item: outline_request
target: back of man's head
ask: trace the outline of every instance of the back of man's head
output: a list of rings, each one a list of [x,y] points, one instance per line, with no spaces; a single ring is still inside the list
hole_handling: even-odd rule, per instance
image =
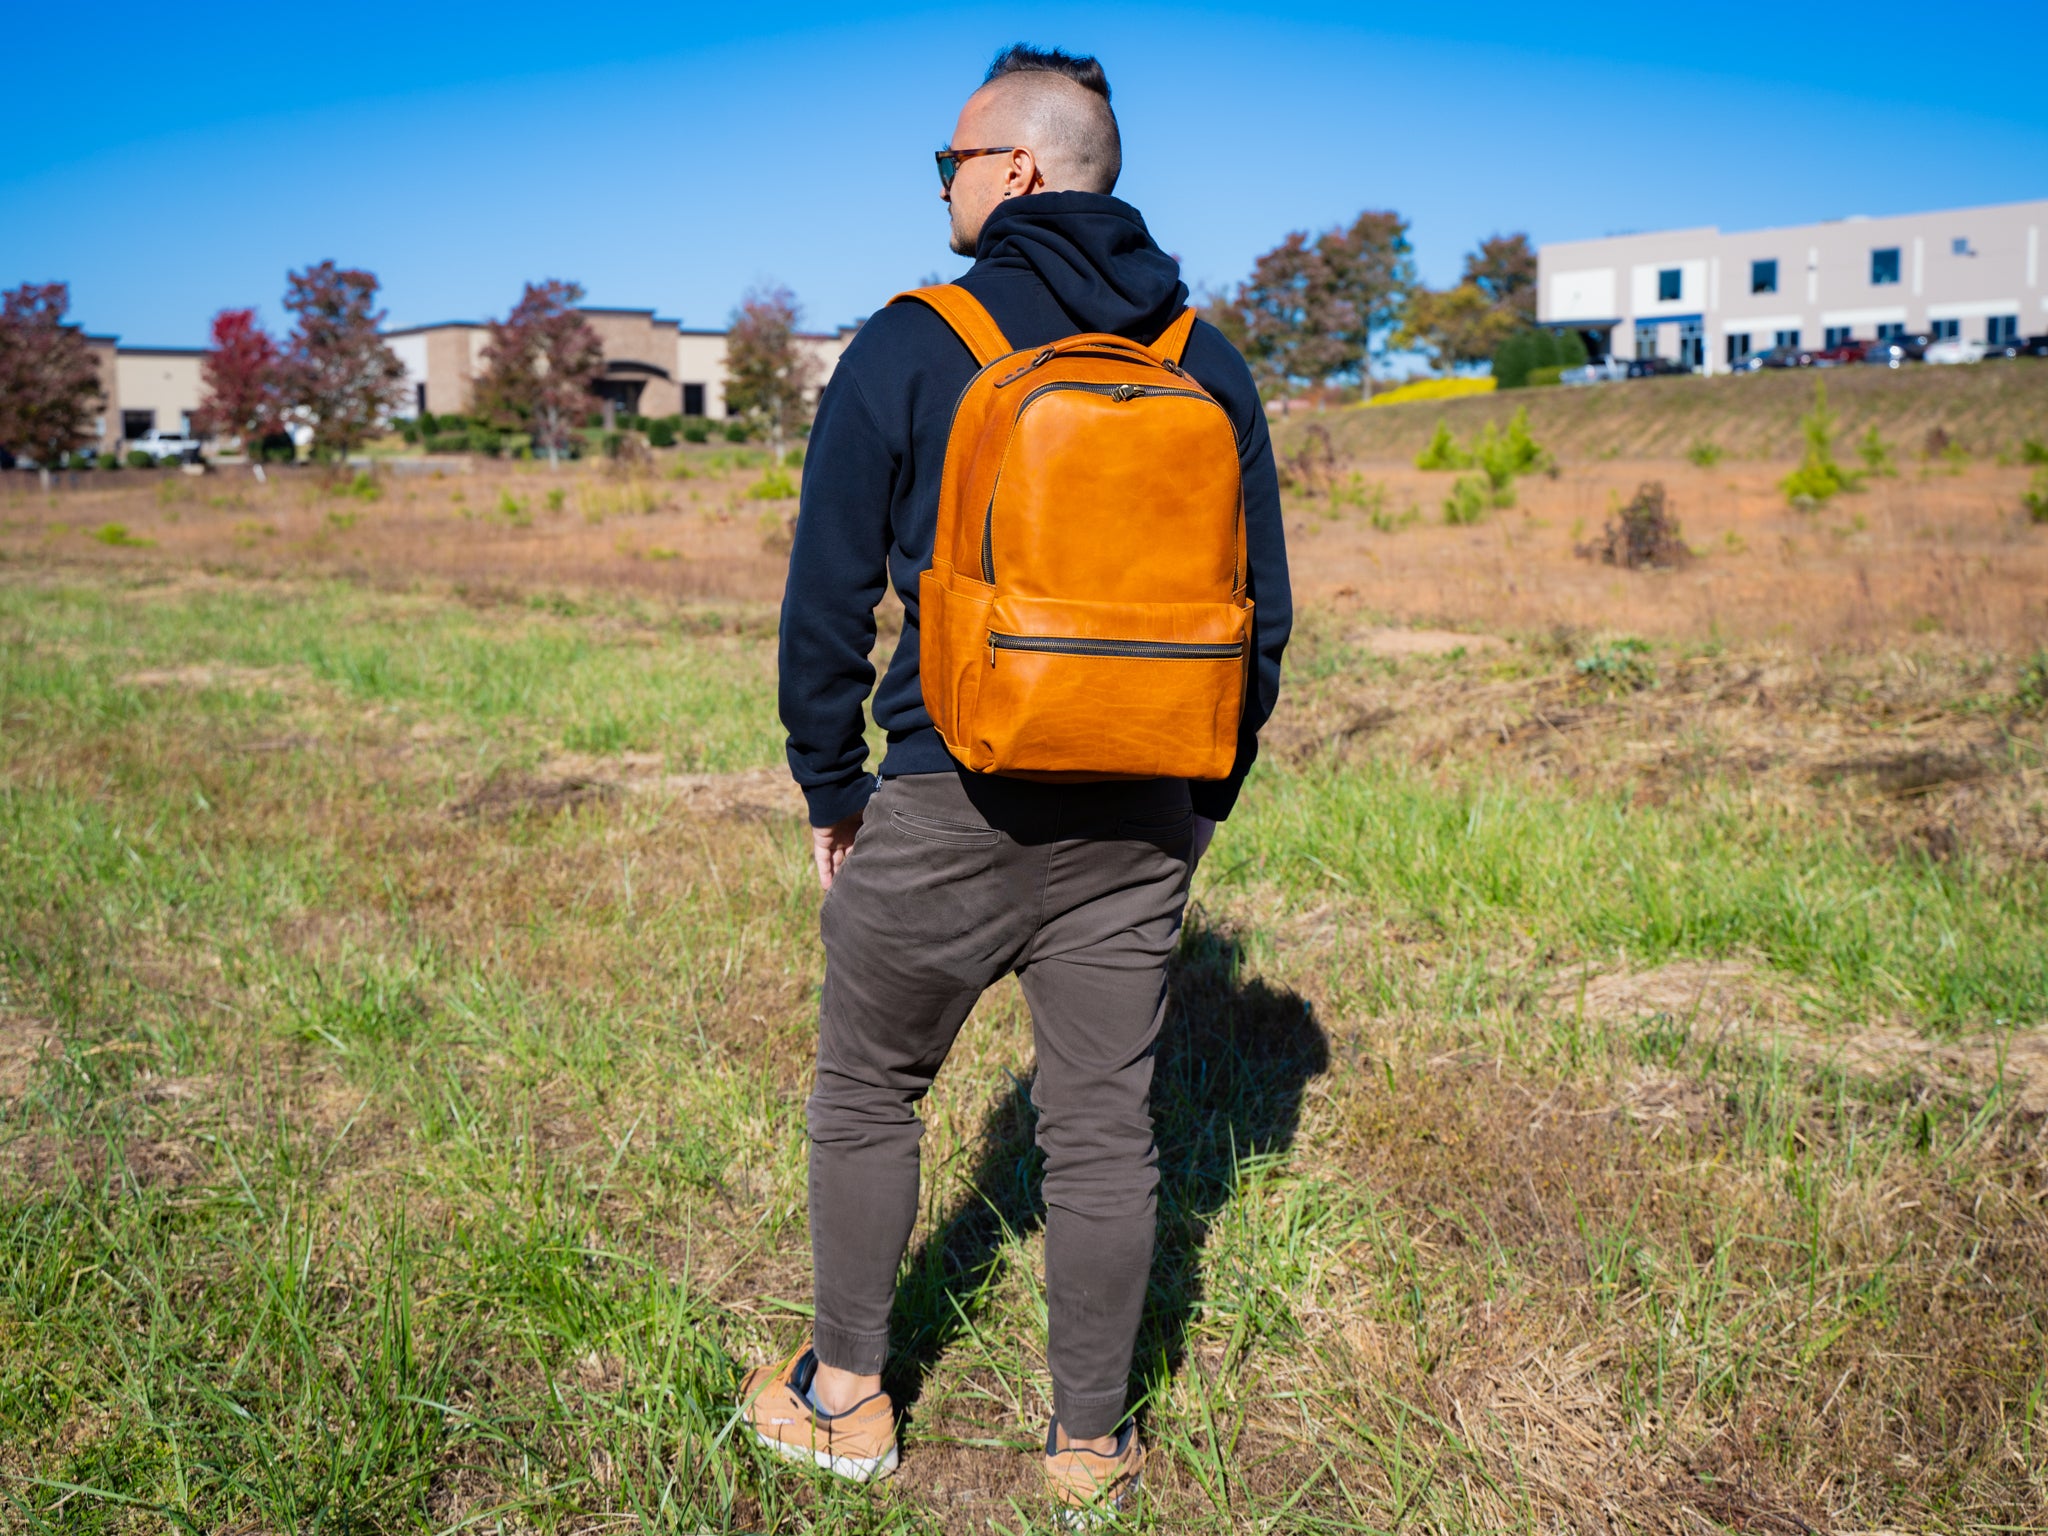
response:
[[[987,98],[1008,128],[1008,141],[1031,148],[1048,190],[1075,190],[1107,194],[1113,190],[1121,171],[1120,134],[1105,73],[1097,58],[1019,43],[998,52],[977,95]]]

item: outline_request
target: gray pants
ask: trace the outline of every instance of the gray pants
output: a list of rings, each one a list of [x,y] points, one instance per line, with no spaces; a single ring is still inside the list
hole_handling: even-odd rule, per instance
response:
[[[920,1121],[916,1112],[977,998],[1004,973],[1017,972],[1032,1013],[1038,1066],[1032,1094],[1044,1167],[1046,1276],[1055,1415],[1072,1436],[1106,1436],[1120,1423],[1154,1241],[1157,1176],[1149,1100],[1154,1051],[1166,1004],[1166,970],[1185,908],[1192,820],[1184,781],[1065,785],[941,773],[887,780],[870,803],[857,841],[824,902],[821,924],[826,956],[816,1082],[808,1107],[816,1353],[824,1364],[869,1375],[883,1369],[896,1276],[918,1212]]]

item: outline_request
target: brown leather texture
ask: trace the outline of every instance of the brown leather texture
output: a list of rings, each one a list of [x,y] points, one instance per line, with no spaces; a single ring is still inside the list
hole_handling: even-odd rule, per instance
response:
[[[946,284],[897,296],[934,307],[983,363],[956,407],[941,484],[933,564],[920,578],[920,669],[926,707],[951,754],[972,772],[1050,779],[1226,778],[1232,767],[1253,645],[1236,432],[1222,406],[1177,364],[1194,318],[1185,312],[1151,348],[1112,334],[1083,333],[1033,351],[1011,351],[991,316],[965,290]]]

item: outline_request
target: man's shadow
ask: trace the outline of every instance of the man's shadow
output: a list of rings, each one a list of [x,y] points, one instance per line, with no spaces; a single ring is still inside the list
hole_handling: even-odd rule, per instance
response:
[[[1169,1003],[1157,1055],[1152,1097],[1159,1154],[1158,1234],[1145,1313],[1133,1365],[1133,1401],[1149,1385],[1163,1385],[1184,1363],[1188,1327],[1202,1296],[1200,1258],[1212,1226],[1235,1195],[1250,1162],[1285,1153],[1293,1145],[1306,1084],[1328,1067],[1328,1041],[1305,998],[1245,974],[1244,947],[1228,929],[1206,922],[1192,909],[1169,971]],[[989,1309],[1008,1235],[1028,1233],[1044,1221],[1030,1077],[1014,1079],[986,1116],[970,1192],[911,1254],[901,1277],[891,1324],[892,1353],[884,1384],[897,1404],[909,1408],[950,1343]]]

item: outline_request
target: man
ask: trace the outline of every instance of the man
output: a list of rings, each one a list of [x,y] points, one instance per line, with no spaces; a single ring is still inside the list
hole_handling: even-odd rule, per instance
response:
[[[815,1088],[808,1105],[815,1329],[804,1351],[749,1375],[743,1396],[753,1429],[770,1448],[857,1479],[887,1474],[897,1463],[892,1407],[881,1387],[895,1277],[918,1211],[919,1102],[980,993],[1005,973],[1018,973],[1035,1021],[1037,1138],[1043,1153],[1053,1412],[1045,1459],[1052,1498],[1070,1516],[1122,1503],[1142,1460],[1124,1399],[1153,1247],[1157,1174],[1149,1104],[1152,1061],[1191,871],[1234,802],[1275,699],[1291,610],[1277,482],[1263,409],[1245,363],[1217,330],[1198,324],[1183,355],[1184,368],[1227,409],[1239,447],[1256,652],[1233,771],[1225,781],[1043,783],[964,772],[933,730],[919,682],[918,575],[930,565],[951,413],[977,365],[945,321],[923,304],[895,304],[868,321],[838,364],[813,429],[781,623],[780,704],[792,770],[808,799],[827,961]],[[1001,54],[962,112],[940,166],[955,253],[976,257],[961,282],[1020,350],[1086,331],[1153,342],[1186,307],[1187,289],[1134,208],[1112,197],[1122,154],[1107,83],[1096,60],[1017,46]],[[889,741],[878,778],[867,772],[862,707],[876,679],[869,659],[886,582],[904,599],[906,622],[873,710]]]

